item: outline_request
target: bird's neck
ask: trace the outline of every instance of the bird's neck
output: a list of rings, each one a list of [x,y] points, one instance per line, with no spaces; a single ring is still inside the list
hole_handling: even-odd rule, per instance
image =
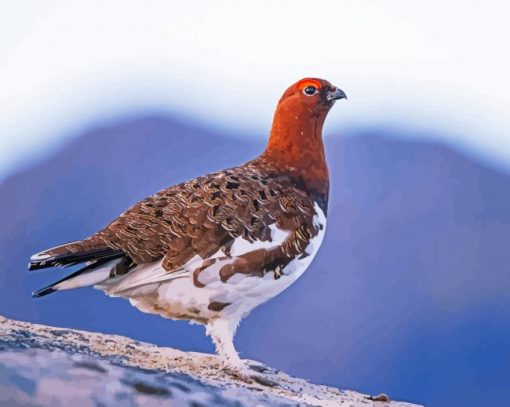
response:
[[[277,168],[289,174],[295,183],[313,195],[326,206],[329,187],[329,175],[322,138],[322,129],[327,112],[314,113],[306,109],[285,109],[285,106],[279,106],[275,114],[268,144],[261,158],[269,162]]]

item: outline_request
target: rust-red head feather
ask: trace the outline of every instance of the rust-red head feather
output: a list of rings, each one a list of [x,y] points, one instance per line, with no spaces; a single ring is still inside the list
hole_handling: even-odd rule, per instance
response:
[[[317,78],[304,78],[288,88],[281,97],[275,112],[270,138],[263,156],[281,167],[291,172],[309,187],[327,193],[329,182],[329,176],[324,154],[324,150],[322,138],[322,130],[325,119],[336,99],[346,98],[345,93],[325,80]]]

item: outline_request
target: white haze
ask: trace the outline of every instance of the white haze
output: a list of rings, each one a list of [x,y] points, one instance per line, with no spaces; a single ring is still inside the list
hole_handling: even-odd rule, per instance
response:
[[[182,114],[188,121],[193,118],[240,134],[258,134],[263,138],[269,126],[276,101],[289,84],[304,76],[323,76],[346,91],[350,99],[336,108],[328,120],[328,130],[346,131],[354,126],[399,126],[420,130],[422,134],[441,134],[443,141],[510,168],[510,120],[507,115],[510,105],[510,60],[507,42],[510,32],[508,3],[500,1],[473,2],[432,0],[425,2],[399,0],[379,1],[192,1],[51,1],[7,0],[0,5],[0,178],[17,166],[53,148],[66,136],[77,134],[91,123],[114,120],[134,112],[155,111]]]

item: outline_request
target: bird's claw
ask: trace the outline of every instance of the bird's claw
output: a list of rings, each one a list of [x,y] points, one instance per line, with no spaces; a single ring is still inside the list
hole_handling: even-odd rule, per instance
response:
[[[374,396],[369,396],[365,398],[372,401],[390,402],[391,401],[388,395],[381,393],[381,394]]]
[[[279,387],[279,385],[276,381],[262,375],[257,374],[254,374],[250,375],[251,379],[257,383],[268,387]]]
[[[244,367],[240,368],[229,368],[225,369],[226,372],[236,378],[247,383],[252,383],[254,382],[265,386],[272,387],[278,387],[279,385],[276,381],[264,375],[263,367],[257,371],[258,366],[254,369],[253,366],[249,366],[250,369]],[[258,373],[251,372],[250,368],[251,369],[256,371]],[[266,371],[270,371],[267,368]]]
[[[248,365],[250,369],[258,373],[267,374],[278,374],[279,372],[278,370],[274,369],[271,368],[262,364],[251,364],[249,365]]]

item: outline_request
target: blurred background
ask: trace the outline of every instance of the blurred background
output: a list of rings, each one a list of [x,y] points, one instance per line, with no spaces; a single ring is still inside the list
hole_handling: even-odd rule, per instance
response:
[[[326,122],[325,137],[332,184],[327,236],[310,270],[290,289],[254,311],[241,325],[235,342],[243,358],[253,358],[312,381],[437,406],[505,405],[510,387],[510,82],[508,3],[492,0],[483,2],[441,1],[267,1],[247,2],[223,1],[55,1],[3,0],[0,11],[0,314],[33,322],[125,335],[144,341],[195,351],[214,351],[202,328],[141,313],[122,300],[108,298],[93,289],[76,290],[33,300],[30,292],[61,277],[63,271],[26,272],[29,255],[53,245],[86,237],[109,222],[130,205],[165,186],[251,159],[264,148],[277,100],[288,85],[305,76],[324,77],[345,91],[350,100],[336,104]]]

